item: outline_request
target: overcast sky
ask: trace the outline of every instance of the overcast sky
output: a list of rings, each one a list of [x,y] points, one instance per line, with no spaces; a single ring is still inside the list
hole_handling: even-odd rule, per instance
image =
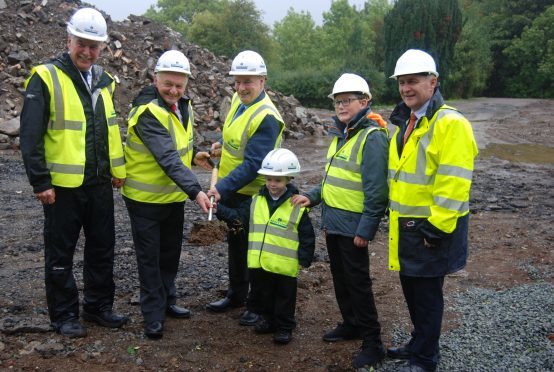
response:
[[[322,20],[322,13],[329,10],[332,0],[253,0],[257,7],[262,13],[263,19],[267,25],[273,26],[274,22],[279,21],[286,16],[288,10],[291,6],[297,12],[304,11],[308,11],[317,24],[321,24]],[[157,0],[83,0],[106,12],[116,21],[120,21],[126,18],[130,14],[142,15],[151,5],[157,4]],[[349,0],[350,3],[354,5],[359,9],[365,1],[363,0]]]

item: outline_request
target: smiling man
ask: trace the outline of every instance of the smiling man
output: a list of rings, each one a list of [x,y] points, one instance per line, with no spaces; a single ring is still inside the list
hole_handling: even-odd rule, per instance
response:
[[[234,208],[253,195],[264,185],[264,178],[257,173],[265,156],[280,145],[285,124],[280,114],[264,90],[267,73],[265,62],[259,54],[253,51],[243,51],[236,56],[232,63],[230,74],[235,80],[235,93],[232,99],[231,106],[223,127],[222,141],[212,144],[212,151],[222,148],[218,183],[207,193],[214,196],[216,200],[229,207]],[[208,304],[207,309],[217,312],[223,312],[230,308],[242,306],[248,297],[247,310],[242,314],[239,323],[246,326],[256,325],[262,305],[257,294],[257,288],[251,287],[249,296],[249,275],[247,267],[247,232],[231,227],[228,236],[229,276],[229,288],[224,298]]]
[[[130,217],[139,273],[141,310],[145,321],[145,336],[156,340],[163,336],[163,328],[166,315],[175,318],[190,318],[190,310],[176,305],[177,294],[175,280],[178,268],[183,236],[184,214],[184,202],[189,198],[196,201],[204,212],[208,211],[210,202],[191,170],[192,160],[201,165],[208,156],[208,152],[197,152],[193,144],[193,112],[190,99],[184,95],[188,80],[191,73],[188,59],[180,51],[170,50],[161,55],[156,65],[154,84],[143,89],[134,100],[128,121],[129,126],[125,150],[125,154],[128,177],[123,189],[123,195]]]
[[[57,332],[69,337],[84,337],[87,331],[79,321],[79,304],[78,291],[73,272],[73,257],[80,232],[83,227],[85,238],[83,279],[84,285],[83,318],[106,327],[119,328],[127,321],[127,317],[113,312],[114,291],[113,270],[115,237],[113,195],[112,186],[121,187],[125,177],[123,150],[112,97],[115,86],[113,78],[101,67],[95,64],[107,40],[107,25],[102,15],[94,9],[82,8],[73,15],[67,25],[67,43],[68,51],[48,63],[34,67],[26,84],[26,94],[21,117],[21,150],[28,177],[38,200],[44,205],[45,279],[48,308],[52,326]]]
[[[446,105],[438,87],[438,74],[434,59],[423,50],[409,49],[398,59],[392,78],[396,79],[403,102],[396,107],[391,116],[391,121],[399,127],[392,139],[389,154],[390,214],[389,237],[389,269],[400,272],[400,280],[412,323],[414,327],[409,342],[402,346],[386,350],[390,357],[409,360],[408,364],[399,370],[406,372],[435,371],[440,358],[439,341],[444,305],[442,290],[445,276],[463,268],[466,263],[468,252],[468,233],[469,199],[474,160],[478,152],[470,123],[462,114],[452,107]]]

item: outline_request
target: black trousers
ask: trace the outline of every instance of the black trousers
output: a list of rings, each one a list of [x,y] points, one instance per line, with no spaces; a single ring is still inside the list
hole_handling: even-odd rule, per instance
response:
[[[46,294],[50,319],[54,327],[59,327],[63,321],[72,318],[79,318],[79,302],[78,291],[73,272],[73,258],[81,230],[83,229],[85,238],[83,272],[84,291],[83,308],[87,311],[94,312],[111,310],[113,305],[115,289],[113,278],[115,235],[114,218],[113,192],[110,182],[96,185],[73,188],[54,187],[56,195],[55,204],[44,205],[45,278]]]
[[[439,359],[439,341],[441,329],[444,306],[443,294],[442,290],[444,281],[444,276],[431,278],[421,277],[413,277],[400,275],[400,280],[412,323],[414,327],[412,334],[412,338],[407,346],[412,353],[411,362],[431,371],[436,369]]]
[[[356,247],[353,242],[353,238],[329,233],[326,238],[327,248],[330,260],[330,265],[336,298],[345,326],[355,327],[366,343],[377,347],[382,345],[380,333],[381,329],[379,322],[372,289],[372,283],[369,272],[369,258],[368,249]]]
[[[140,299],[141,311],[146,322],[159,321],[165,321],[165,313],[168,306],[176,303],[176,294],[175,279],[177,274],[183,239],[184,209],[184,202],[167,204],[155,204],[139,203],[124,197],[130,217],[138,269],[140,285]]]
[[[297,286],[297,278],[273,273],[260,269],[250,269],[253,287],[259,288],[261,308],[259,312],[269,323],[274,325],[279,329],[293,330],[296,326],[295,317]]]

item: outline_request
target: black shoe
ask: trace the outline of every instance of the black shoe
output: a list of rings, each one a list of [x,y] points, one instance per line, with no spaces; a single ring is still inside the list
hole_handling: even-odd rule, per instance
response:
[[[72,318],[62,322],[60,326],[55,330],[60,334],[67,337],[72,338],[85,337],[87,334],[86,328],[76,319]]]
[[[153,321],[146,324],[144,332],[145,336],[151,339],[158,339],[162,338],[163,334],[163,323],[160,321]]]
[[[357,356],[353,359],[352,364],[355,369],[359,369],[364,368],[368,369],[375,366],[381,362],[385,357],[385,349],[381,346],[372,346],[366,347],[362,346],[362,349]]]
[[[271,323],[267,321],[263,319],[255,325],[254,330],[256,333],[261,334],[265,334],[272,333],[276,331],[276,327]]]
[[[359,339],[360,337],[358,331],[354,327],[346,325],[339,323],[337,327],[330,331],[324,334],[322,338],[325,341],[330,342],[334,342],[346,340]]]
[[[171,317],[176,318],[190,318],[191,316],[191,311],[183,307],[178,306],[174,304],[173,305],[169,305],[166,310],[166,314]]]
[[[280,344],[288,344],[292,339],[292,331],[287,329],[280,329],[274,333],[273,338],[274,342]]]
[[[233,302],[230,297],[226,297],[224,298],[210,303],[206,305],[206,309],[216,312],[224,312],[228,310],[234,308],[239,307],[242,305],[235,302]]]
[[[401,359],[406,360],[410,359],[411,355],[411,351],[407,350],[405,346],[400,346],[402,347],[392,347],[387,349],[387,356],[393,359]]]
[[[82,318],[87,321],[96,323],[101,326],[111,328],[119,328],[125,324],[128,320],[128,317],[124,315],[116,313],[111,310],[95,313],[83,311]]]
[[[260,315],[250,311],[246,310],[241,316],[239,322],[240,325],[247,326],[254,326],[261,319]]]

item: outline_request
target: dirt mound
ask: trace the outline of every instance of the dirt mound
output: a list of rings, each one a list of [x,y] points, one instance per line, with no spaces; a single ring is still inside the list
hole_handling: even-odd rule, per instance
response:
[[[112,22],[110,17],[105,15],[108,25],[109,41],[98,63],[106,68],[118,81],[116,92],[116,106],[120,125],[123,129],[132,99],[140,90],[151,82],[153,69],[158,58],[165,50],[174,49],[182,51],[191,63],[192,76],[186,93],[193,101],[199,144],[216,139],[229,108],[233,90],[233,78],[227,75],[232,61],[224,56],[216,56],[206,49],[188,42],[178,33],[160,24],[143,17],[133,16],[122,22]],[[47,61],[66,50],[66,22],[76,9],[83,6],[80,1],[44,0],[39,1],[23,0],[1,0],[0,5],[0,78],[2,85],[0,92],[0,123],[19,117],[23,101],[24,83],[33,66]],[[285,96],[268,88],[268,93],[284,117],[287,126],[285,137],[299,139],[306,135],[321,134],[324,130],[318,117],[311,114],[292,96]],[[18,147],[18,120],[14,120],[12,132],[1,131],[0,148]]]

